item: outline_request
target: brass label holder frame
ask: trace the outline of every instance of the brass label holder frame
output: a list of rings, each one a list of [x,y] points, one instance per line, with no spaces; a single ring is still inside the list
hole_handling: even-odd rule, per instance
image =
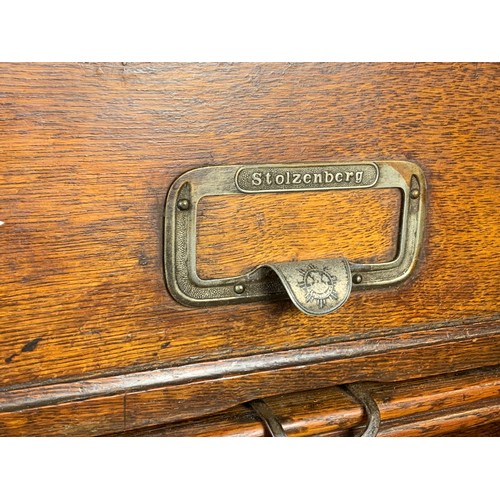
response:
[[[164,250],[164,262],[167,287],[174,299],[186,306],[212,306],[264,300],[290,298],[295,305],[306,314],[321,315],[334,311],[346,301],[352,290],[362,290],[377,287],[386,287],[399,283],[408,277],[415,267],[422,244],[425,216],[426,184],[422,169],[414,163],[403,161],[377,161],[375,162],[283,164],[277,165],[237,165],[201,167],[182,174],[172,185],[168,193],[165,207]],[[196,222],[198,202],[205,196],[263,193],[350,189],[377,189],[398,187],[402,194],[402,208],[400,217],[397,255],[392,261],[374,264],[354,263],[344,258],[324,259],[263,264],[243,275],[217,279],[202,279],[197,275],[196,260]]]

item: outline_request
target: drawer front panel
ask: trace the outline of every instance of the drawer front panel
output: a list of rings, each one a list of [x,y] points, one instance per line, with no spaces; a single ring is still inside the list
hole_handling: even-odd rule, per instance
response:
[[[0,257],[0,342],[1,384],[3,389],[154,369],[374,338],[439,327],[487,322],[498,317],[498,242],[500,182],[498,156],[499,66],[494,64],[260,64],[33,64],[5,64],[0,67],[1,169],[0,211],[2,251]],[[381,159],[410,160],[423,167],[429,188],[424,248],[413,278],[391,289],[355,293],[339,311],[326,317],[307,317],[286,301],[195,309],[179,305],[166,291],[163,272],[163,212],[167,189],[181,173],[203,165],[344,161],[368,161]],[[318,208],[313,196],[296,193],[286,202],[264,207],[257,194],[254,206],[242,207],[242,197],[205,205],[200,232],[200,267],[206,273],[240,269],[286,251],[295,260],[314,258],[312,245],[321,253],[338,252],[332,232],[321,235],[315,229],[309,245],[306,231],[298,231],[297,245],[280,231],[284,226],[317,224],[312,215]],[[345,192],[334,194],[339,237],[353,258],[372,258],[392,252],[397,225],[399,200],[389,191],[370,194],[362,208],[375,218],[360,225],[360,192]],[[247,246],[244,232],[265,242],[262,247]],[[217,242],[217,227],[224,228],[225,241]],[[241,210],[246,227],[239,227],[237,215]],[[269,226],[262,215],[274,218]]]

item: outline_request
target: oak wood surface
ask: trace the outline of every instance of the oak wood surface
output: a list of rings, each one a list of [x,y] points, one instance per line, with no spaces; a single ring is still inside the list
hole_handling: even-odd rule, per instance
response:
[[[453,431],[447,434],[444,434],[445,437],[500,437],[500,421],[495,421],[472,427],[468,427]]]
[[[23,389],[0,393],[0,435],[9,435],[13,428],[17,435],[77,435],[85,423],[68,418],[74,405],[76,415],[85,413],[87,407],[98,413],[114,412],[114,419],[104,419],[99,423],[97,416],[89,435],[138,429],[216,413],[246,401],[351,382],[377,379],[383,381],[406,380],[414,376],[422,377],[497,364],[500,357],[500,344],[497,324],[485,326],[476,324],[459,331],[448,327],[430,331],[415,332],[365,341],[338,343],[329,349],[314,348],[240,358],[212,363],[199,363],[182,367]],[[24,423],[21,430],[18,424],[20,420]],[[50,425],[46,415],[51,415]]]
[[[488,422],[500,422],[500,367],[473,371],[444,376],[421,379],[408,382],[385,384],[375,383],[365,384],[365,388],[372,396],[379,407],[381,419],[380,436],[420,436],[440,435],[456,432]],[[342,387],[326,388],[272,397],[265,400],[271,411],[281,423],[288,436],[336,435],[359,435],[366,424],[366,416],[361,405]],[[262,436],[268,434],[262,422],[249,406],[241,405],[224,412],[204,418],[187,420],[166,426],[129,432],[128,435],[158,436]]]
[[[336,343],[395,337],[407,331],[429,331],[447,324],[458,327],[449,336],[460,335],[460,325],[488,324],[499,316],[499,209],[500,181],[498,165],[499,64],[101,64],[0,64],[0,271],[0,391],[4,391],[186,365],[319,346],[334,347]],[[392,289],[357,293],[336,314],[321,318],[305,317],[286,301],[192,310],[176,303],[166,292],[162,268],[162,218],[166,191],[176,177],[187,170],[203,165],[372,160],[380,159],[412,160],[424,168],[430,190],[424,249],[415,274],[409,281]],[[228,269],[253,265],[251,252],[270,252],[257,259],[290,256],[298,259],[311,257],[313,249],[351,252],[354,258],[381,258],[391,251],[398,216],[394,199],[387,193],[361,201],[357,193],[335,197],[335,213],[323,214],[329,229],[319,234],[313,215],[321,197],[295,198],[268,208],[268,200],[247,208],[241,226],[227,215],[244,208],[244,197],[207,207],[201,230],[200,265],[206,272],[225,273]],[[442,371],[494,363],[495,343],[484,338],[473,345],[460,338],[461,352],[442,350]],[[381,364],[366,365],[365,376],[382,379]],[[292,227],[295,219],[300,241],[295,250],[291,233],[277,228]],[[220,239],[228,246],[211,244],[221,226],[229,229]],[[358,232],[360,205],[367,215]],[[343,242],[335,245],[336,226]],[[412,377],[409,365],[400,376]],[[248,241],[263,243],[258,251]],[[304,242],[311,227],[310,245]],[[414,363],[413,376],[421,369]],[[270,245],[277,238],[283,245]]]
[[[259,265],[268,263],[339,257],[345,257],[352,261],[369,262],[388,262],[396,256],[401,197],[397,189],[375,191],[331,192],[291,193],[280,193],[246,196],[216,196],[203,198],[199,205],[197,237],[197,269],[201,278],[221,278],[240,275]]]

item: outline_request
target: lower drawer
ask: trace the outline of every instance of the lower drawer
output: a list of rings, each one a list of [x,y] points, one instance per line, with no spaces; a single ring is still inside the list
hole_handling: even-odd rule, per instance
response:
[[[371,396],[379,409],[380,423],[376,436],[415,436],[474,435],[500,436],[500,366],[494,368],[462,372],[451,375],[413,380],[401,383],[367,383],[362,385],[363,391]],[[362,434],[367,424],[367,412],[350,390],[351,385],[346,385],[267,398],[264,403],[270,416],[274,416],[288,436],[354,436]],[[120,435],[139,436],[265,436],[270,434],[266,424],[252,403],[247,403],[208,417],[180,422],[160,427],[140,430]]]

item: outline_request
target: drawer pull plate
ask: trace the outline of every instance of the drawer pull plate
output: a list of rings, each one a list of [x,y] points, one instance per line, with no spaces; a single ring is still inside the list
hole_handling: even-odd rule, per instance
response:
[[[391,286],[406,279],[415,267],[422,243],[426,194],[426,184],[422,170],[415,163],[403,161],[378,161],[353,163],[328,163],[244,166],[240,165],[201,167],[182,174],[172,185],[167,196],[165,211],[165,228],[164,261],[167,286],[173,297],[183,305],[192,306],[220,305],[263,300],[290,298],[299,309],[310,315],[322,315],[332,312],[346,302],[352,290]],[[284,192],[355,189],[376,189],[399,188],[402,194],[402,207],[400,220],[397,255],[392,261],[381,263],[353,263],[344,258],[262,264],[244,275],[216,279],[203,279],[198,276],[196,265],[196,220],[198,203],[204,196]]]

